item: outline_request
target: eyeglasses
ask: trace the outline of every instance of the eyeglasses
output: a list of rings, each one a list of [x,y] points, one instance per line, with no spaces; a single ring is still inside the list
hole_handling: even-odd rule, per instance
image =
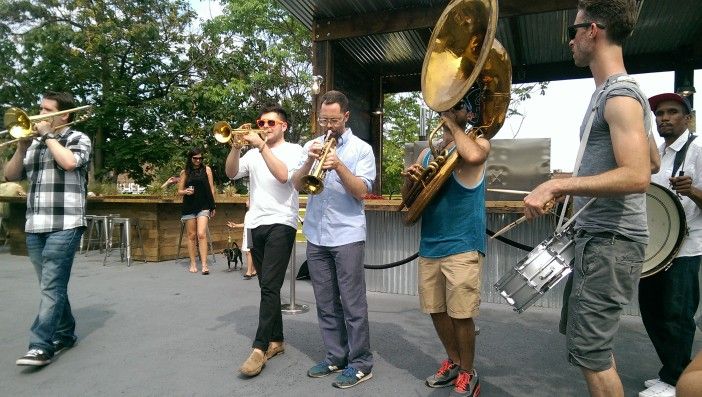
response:
[[[262,128],[267,125],[269,127],[273,127],[277,124],[282,124],[285,122],[284,121],[269,119],[259,119],[255,121],[257,122],[256,123],[259,128]]]
[[[584,28],[589,27],[594,23],[598,28],[602,29],[606,29],[607,28],[603,25],[599,23],[593,22],[582,22],[584,23],[575,24],[567,27],[567,30],[569,37],[570,40],[574,40],[575,37],[577,33],[577,29],[580,28]]]
[[[339,119],[334,119],[318,118],[318,122],[320,126],[332,126],[339,125],[343,120],[343,118]]]
[[[192,156],[191,159],[195,161],[202,161],[203,157],[201,156]]]

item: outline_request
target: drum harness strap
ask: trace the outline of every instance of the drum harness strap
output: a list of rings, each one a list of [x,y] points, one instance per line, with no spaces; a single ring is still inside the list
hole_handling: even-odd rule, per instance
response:
[[[686,156],[686,153],[689,147],[692,142],[697,136],[691,133],[690,133],[688,138],[686,142],[680,150],[676,154],[673,165],[673,169],[670,177],[675,177],[676,171],[683,165],[678,176],[684,176],[684,164]]]

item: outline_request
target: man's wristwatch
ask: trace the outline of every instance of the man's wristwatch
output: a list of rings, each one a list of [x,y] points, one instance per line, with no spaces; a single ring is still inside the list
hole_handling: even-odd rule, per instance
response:
[[[41,139],[42,142],[44,142],[49,139],[57,139],[56,135],[53,133],[48,133],[44,135],[43,135]]]

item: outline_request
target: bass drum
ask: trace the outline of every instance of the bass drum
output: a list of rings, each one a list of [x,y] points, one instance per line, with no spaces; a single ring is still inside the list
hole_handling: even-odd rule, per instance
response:
[[[677,254],[687,233],[686,219],[682,205],[680,201],[673,192],[655,183],[651,183],[646,193],[647,219],[649,234],[649,243],[646,249],[641,277],[647,277],[667,269]]]

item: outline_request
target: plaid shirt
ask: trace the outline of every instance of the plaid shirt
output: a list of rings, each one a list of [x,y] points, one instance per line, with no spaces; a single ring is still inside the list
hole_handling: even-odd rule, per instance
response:
[[[69,129],[58,137],[58,142],[73,152],[77,165],[73,171],[67,171],[59,167],[45,143],[35,138],[28,149],[23,161],[24,166],[23,175],[29,182],[29,189],[27,195],[27,207],[25,232],[32,233],[40,233],[66,230],[86,225],[85,215],[86,209],[87,177],[88,168],[92,147],[89,137],[81,132]]]

